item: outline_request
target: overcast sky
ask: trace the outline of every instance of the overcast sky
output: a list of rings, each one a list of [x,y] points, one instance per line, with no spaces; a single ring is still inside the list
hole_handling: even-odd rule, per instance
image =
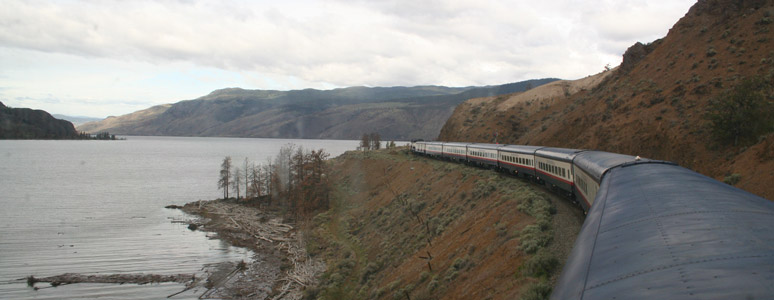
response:
[[[686,13],[695,0],[519,1],[460,0],[456,1],[212,1],[189,0],[169,1],[25,1],[3,0],[0,12],[0,101],[11,107],[28,107],[62,114],[100,117],[125,114],[155,105],[200,97],[216,89],[231,87],[284,90],[310,88],[325,89],[353,86],[404,86],[427,85],[463,86],[500,84],[538,78],[553,77],[575,79],[600,72],[606,64],[619,65],[624,50],[638,41],[645,43],[665,36],[674,23]]]

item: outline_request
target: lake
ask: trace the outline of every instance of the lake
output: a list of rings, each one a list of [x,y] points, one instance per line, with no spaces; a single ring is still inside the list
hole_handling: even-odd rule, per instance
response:
[[[265,163],[268,157],[274,157],[282,146],[291,143],[310,149],[324,149],[334,157],[358,146],[360,141],[173,137],[129,137],[122,141],[78,141],[0,140],[0,299],[157,299],[181,291],[185,286],[172,283],[143,285],[77,284],[34,290],[18,279],[31,275],[42,277],[70,273],[102,274],[129,273],[175,274],[182,273],[201,273],[204,265],[228,261],[250,260],[253,253],[242,248],[232,247],[216,239],[208,238],[207,233],[187,230],[186,225],[172,222],[192,218],[177,210],[165,209],[166,204],[180,205],[201,199],[206,200],[223,197],[217,186],[220,164],[225,156],[232,156],[234,166],[242,167],[245,157],[252,162]],[[172,299],[196,299],[202,291],[191,290]],[[49,287],[47,283],[38,283],[38,287]]]

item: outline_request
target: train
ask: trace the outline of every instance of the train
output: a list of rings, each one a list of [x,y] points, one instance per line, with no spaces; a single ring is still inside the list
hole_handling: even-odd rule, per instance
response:
[[[700,174],[671,162],[595,150],[516,145],[412,140],[410,146],[411,153],[497,170],[532,180],[564,195],[578,204],[587,215],[551,295],[554,299],[774,299],[774,202]]]

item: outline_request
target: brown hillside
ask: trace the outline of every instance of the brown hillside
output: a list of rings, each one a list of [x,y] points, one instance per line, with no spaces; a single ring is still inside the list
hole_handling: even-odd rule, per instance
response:
[[[411,155],[405,148],[399,151],[384,150],[368,153],[348,152],[333,160],[331,179],[337,184],[330,210],[315,217],[307,236],[307,248],[312,256],[324,258],[329,266],[320,286],[307,292],[319,299],[451,299],[516,299],[535,290],[536,285],[551,287],[572,247],[583,220],[583,212],[566,200],[522,180],[489,170]]]
[[[526,144],[603,150],[674,161],[684,166],[720,180],[733,173],[741,174],[739,187],[770,199],[774,199],[774,143],[774,135],[762,136],[757,144],[745,147],[717,143],[711,138],[708,121],[704,117],[710,100],[738,85],[744,79],[760,75],[771,84],[774,76],[774,35],[771,31],[774,17],[774,1],[700,1],[671,29],[666,37],[646,45],[638,43],[626,50],[623,64],[597,85],[584,89],[570,90],[564,95],[545,97],[525,97],[518,94],[471,100],[459,105],[441,132],[439,139],[449,141],[493,142],[495,133],[499,133],[498,143]],[[765,90],[769,102],[774,98],[774,92]]]

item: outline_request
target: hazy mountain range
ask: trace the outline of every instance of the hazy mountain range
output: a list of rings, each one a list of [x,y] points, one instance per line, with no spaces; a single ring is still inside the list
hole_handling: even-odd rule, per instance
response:
[[[263,90],[248,90],[237,88],[230,88],[218,90],[197,99],[156,106],[129,114],[80,125],[76,129],[92,133],[104,131],[124,135],[214,136],[282,138],[358,139],[363,133],[379,132],[384,139],[435,138],[457,104],[471,98],[502,95],[526,90],[558,79],[549,78],[494,86],[453,88],[440,86],[394,87],[353,87],[330,90],[318,90],[312,89],[285,91]]]
[[[58,114],[52,114],[53,117],[62,120],[68,121],[72,123],[76,126],[86,123],[91,122],[103,120],[100,118],[81,116],[73,116]]]

